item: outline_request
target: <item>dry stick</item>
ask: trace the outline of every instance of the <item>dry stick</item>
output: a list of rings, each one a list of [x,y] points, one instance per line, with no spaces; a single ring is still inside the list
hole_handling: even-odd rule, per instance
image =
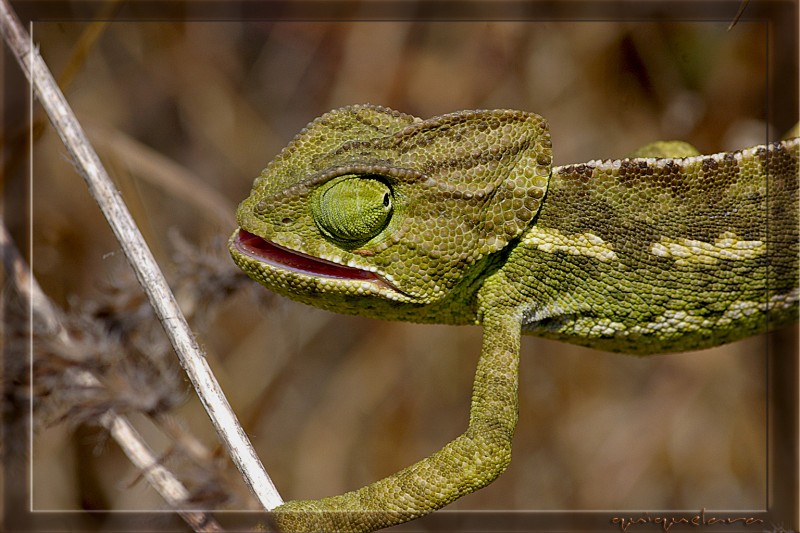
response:
[[[0,30],[29,80],[55,128],[85,180],[91,193],[109,223],[150,302],[161,322],[180,360],[211,420],[248,485],[265,509],[270,510],[284,502],[263,467],[216,380],[152,255],[134,221],[39,53],[31,47],[28,35],[6,0],[0,0]]]
[[[160,464],[157,457],[127,419],[109,409],[99,417],[99,421],[108,431],[129,459],[142,473],[144,477],[169,505],[177,510],[185,504],[190,493],[185,487],[170,471]],[[7,277],[16,291],[28,306],[36,323],[42,328],[42,334],[55,339],[68,349],[76,344],[62,323],[60,312],[46,296],[13,243],[5,225],[0,223],[0,248]],[[177,511],[195,532],[213,533],[224,531],[214,518],[202,511]],[[102,386],[100,382],[91,372],[84,370],[68,369],[71,380],[84,387],[95,387]]]
[[[100,151],[105,154],[109,152],[126,163],[140,179],[147,181],[189,204],[194,205],[203,212],[211,214],[219,226],[232,227],[236,223],[234,215],[235,206],[215,189],[199,181],[194,174],[169,158],[118,130],[87,124],[86,128]]]

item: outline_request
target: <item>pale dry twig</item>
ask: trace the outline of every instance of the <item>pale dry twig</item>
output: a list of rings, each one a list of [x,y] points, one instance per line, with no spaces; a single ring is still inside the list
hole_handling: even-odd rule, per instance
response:
[[[90,192],[108,221],[140,283],[165,330],[184,368],[215,427],[248,485],[265,509],[269,510],[283,503],[274,485],[262,465],[224,395],[161,272],[134,221],[41,56],[31,45],[29,37],[6,0],[0,0],[0,31],[33,87],[34,91],[88,186]]]

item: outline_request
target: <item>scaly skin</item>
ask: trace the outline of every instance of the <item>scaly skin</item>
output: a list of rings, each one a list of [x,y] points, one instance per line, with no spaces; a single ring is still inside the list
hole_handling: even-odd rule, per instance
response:
[[[644,354],[691,350],[714,346],[796,321],[798,308],[798,138],[731,153],[701,156],[686,143],[661,143],[641,148],[629,159],[553,167],[547,122],[536,114],[514,111],[461,112],[423,120],[376,106],[352,106],[330,112],[311,123],[266,167],[237,212],[239,226],[229,242],[234,261],[255,280],[292,299],[334,311],[385,319],[454,324],[483,324],[484,336],[467,430],[443,449],[396,474],[353,492],[320,500],[288,502],[273,511],[281,531],[372,531],[422,516],[490,483],[508,466],[517,416],[517,373],[520,333],[534,334],[611,351]]]

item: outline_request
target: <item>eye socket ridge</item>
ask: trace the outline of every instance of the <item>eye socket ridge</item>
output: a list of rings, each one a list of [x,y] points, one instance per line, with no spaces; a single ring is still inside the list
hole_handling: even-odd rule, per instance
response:
[[[314,220],[321,232],[330,239],[346,248],[351,248],[364,244],[380,233],[388,224],[392,216],[394,195],[392,189],[384,176],[373,174],[347,174],[330,180],[319,186],[311,197],[311,209]]]

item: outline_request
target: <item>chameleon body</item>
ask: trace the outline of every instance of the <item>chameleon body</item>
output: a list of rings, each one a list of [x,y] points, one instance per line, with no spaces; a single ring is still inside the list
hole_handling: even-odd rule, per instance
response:
[[[334,110],[310,123],[263,171],[237,212],[239,227],[228,245],[235,261],[251,278],[290,298],[329,310],[386,319],[453,324],[482,324],[484,333],[467,430],[441,450],[398,473],[353,492],[319,500],[289,502],[273,510],[279,528],[288,531],[370,531],[419,517],[491,482],[508,466],[517,415],[517,374],[520,334],[533,334],[602,349],[642,355],[707,348],[794,322],[798,311],[798,139],[703,157],[685,144],[647,147],[627,159],[552,167],[550,137],[546,121],[536,114],[507,110],[459,112],[424,120],[381,107],[362,105]]]

